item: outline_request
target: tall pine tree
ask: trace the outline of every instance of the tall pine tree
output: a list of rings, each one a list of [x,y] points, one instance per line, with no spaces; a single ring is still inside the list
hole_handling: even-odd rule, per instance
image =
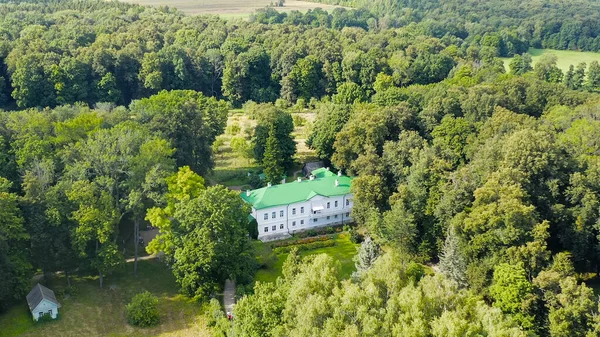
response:
[[[578,64],[576,69],[573,75],[573,88],[576,89],[582,89],[585,78],[585,74],[587,66],[588,65],[584,62]]]
[[[278,140],[276,136],[275,129],[274,127],[271,127],[268,138],[267,138],[265,151],[263,159],[263,168],[265,176],[265,182],[275,184],[280,182],[284,173],[283,159],[281,153]]]
[[[592,63],[591,61],[588,71],[587,82],[587,86],[588,90],[594,91],[599,89],[600,87],[600,65],[597,61],[593,61]]]
[[[366,239],[362,242],[357,254],[354,259],[357,272],[353,275],[356,279],[363,273],[370,269],[376,259],[380,256],[381,252],[379,245],[373,241],[370,237],[366,237]]]
[[[570,89],[575,89],[574,80],[574,72],[575,74],[574,66],[572,65],[570,65],[568,70],[565,74],[565,76],[563,80],[565,85]]]
[[[454,282],[461,288],[468,286],[466,274],[467,265],[463,254],[461,250],[458,236],[454,227],[451,227],[448,232],[441,256],[439,265],[441,273],[445,275],[449,279]]]

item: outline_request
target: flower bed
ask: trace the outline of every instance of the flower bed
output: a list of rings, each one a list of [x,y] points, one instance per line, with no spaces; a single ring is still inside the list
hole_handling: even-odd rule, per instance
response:
[[[272,245],[272,248],[284,247],[296,245],[301,245],[315,242],[332,240],[333,239],[333,235],[323,235],[325,236],[311,237],[303,238],[295,240],[292,240],[277,242]]]
[[[324,241],[322,240],[308,243],[291,245],[284,246],[273,249],[274,254],[280,254],[289,253],[292,249],[296,248],[300,251],[306,251],[320,248],[329,247],[335,246],[335,240],[328,239]]]

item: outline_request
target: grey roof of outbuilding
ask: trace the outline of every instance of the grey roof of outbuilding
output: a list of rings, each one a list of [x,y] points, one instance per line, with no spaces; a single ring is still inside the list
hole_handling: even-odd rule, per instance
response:
[[[44,299],[45,299],[55,304],[59,307],[61,307],[55,296],[54,292],[48,288],[38,283],[30,292],[26,297],[30,311],[35,309],[40,303]]]

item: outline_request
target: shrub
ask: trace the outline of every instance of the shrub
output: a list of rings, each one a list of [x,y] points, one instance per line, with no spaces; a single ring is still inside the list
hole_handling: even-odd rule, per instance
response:
[[[295,105],[297,109],[302,110],[306,108],[307,103],[305,99],[303,98],[298,98]]]
[[[213,298],[214,299],[211,299],[206,310],[207,324],[210,328],[216,325],[219,319],[225,317],[225,315],[218,300]]]
[[[280,254],[289,253],[293,249],[297,248],[299,252],[300,251],[305,251],[334,246],[336,244],[334,240],[330,240],[326,241],[320,241],[309,243],[297,245],[281,247],[276,248],[273,250],[275,254]]]
[[[344,228],[345,231],[347,231],[350,237],[350,241],[355,244],[358,243],[362,242],[362,235],[360,235],[356,229],[357,228],[347,225],[345,225]]]
[[[425,272],[424,268],[421,264],[414,262],[410,262],[406,269],[406,275],[409,280],[415,284],[416,284],[425,276]]]
[[[246,295],[254,294],[253,293],[253,285],[251,282],[250,284],[244,285],[237,285],[236,288],[236,294],[235,294],[237,301]]]
[[[278,98],[275,102],[274,106],[281,109],[285,109],[289,107],[291,103],[286,100],[281,98]]]
[[[146,291],[134,296],[130,303],[126,307],[128,322],[133,325],[143,327],[147,327],[155,325],[159,323],[158,301],[157,297]]]
[[[44,324],[46,323],[55,321],[49,313],[46,313],[37,319],[36,324]],[[56,318],[57,320],[60,316],[58,313]]]
[[[294,245],[298,245],[310,243],[320,241],[327,241],[333,239],[333,236],[320,236],[318,237],[313,237],[303,238],[295,240],[283,241],[277,242],[272,245],[272,248],[281,247],[285,247]]]
[[[211,146],[211,149],[214,154],[215,154],[219,153],[220,147],[224,145],[225,141],[223,137],[222,136],[218,136],[220,137],[217,137]]]
[[[260,179],[259,175],[255,174],[252,174],[248,179],[248,183],[253,189],[257,189],[262,187],[264,186],[264,182]]]
[[[223,337],[232,336],[232,325],[230,321],[225,317],[221,317],[217,322],[215,326],[212,330],[213,334],[214,337]]]
[[[237,135],[241,130],[241,128],[239,124],[237,123],[232,123],[226,127],[226,134],[231,135]]]
[[[297,115],[293,115],[292,117],[293,121],[295,127],[301,127],[305,125],[306,121],[306,119],[302,117]]]
[[[268,269],[272,268],[277,261],[277,257],[272,251],[267,254],[259,254],[257,263],[258,261],[259,268],[264,269]]]
[[[62,288],[58,288],[54,290],[55,294],[57,298],[63,298],[76,297],[78,293],[78,289],[77,287],[72,285],[73,286],[69,286]]]

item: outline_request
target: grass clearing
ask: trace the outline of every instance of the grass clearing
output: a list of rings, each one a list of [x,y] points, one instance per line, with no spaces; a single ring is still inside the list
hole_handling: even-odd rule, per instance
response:
[[[570,65],[576,66],[582,62],[586,62],[589,67],[591,61],[596,61],[600,62],[600,53],[565,50],[541,49],[530,48],[528,52],[532,57],[534,67],[536,63],[544,54],[554,54],[558,57],[557,66],[564,72],[568,71]],[[505,68],[508,72],[509,68],[509,64],[512,58],[502,58],[504,62]]]
[[[121,0],[121,1],[143,5],[156,7],[165,6],[174,7],[189,15],[195,15],[208,14],[219,15],[227,19],[234,19],[238,18],[245,19],[249,18],[252,13],[258,9],[264,8],[271,5],[272,0],[175,0],[171,1],[167,0]],[[329,5],[297,0],[286,0],[284,7],[275,7],[278,11],[285,12],[296,10],[303,12],[316,8],[321,8],[325,10],[330,11],[340,6]]]
[[[205,178],[212,184],[220,184],[228,187],[245,189],[249,188],[248,181],[248,172],[255,172],[260,170],[260,165],[253,159],[245,158],[231,149],[231,140],[235,137],[245,137],[248,141],[256,125],[256,121],[253,120],[240,109],[230,110],[225,133],[218,137],[223,141],[218,152],[214,154],[215,166],[214,171]],[[291,114],[300,118],[304,121],[302,125],[296,125],[292,135],[295,139],[297,146],[296,160],[297,164],[287,172],[288,181],[293,181],[295,172],[301,170],[303,165],[307,161],[311,161],[316,160],[316,154],[313,150],[309,149],[305,142],[313,122],[316,117],[316,113],[306,110],[305,111]]]
[[[306,251],[298,252],[301,257],[319,254],[326,254],[330,256],[335,260],[340,262],[341,267],[339,276],[343,279],[348,279],[355,270],[353,258],[357,253],[357,248],[360,244],[355,244],[351,242],[347,233],[335,234],[334,238],[336,245],[332,247],[327,247]],[[282,275],[282,270],[283,264],[287,258],[288,254],[277,254],[275,260],[268,269],[260,269],[255,276],[255,281],[268,282],[274,282],[278,277]],[[254,245],[258,255],[267,256],[272,253],[271,243],[264,243],[257,240]]]
[[[77,289],[76,294],[69,298],[58,298],[62,306],[59,310],[59,318],[55,321],[44,323],[34,323],[24,299],[17,305],[9,309],[7,313],[0,315],[0,337],[21,336],[41,336],[46,335],[71,336],[211,336],[210,332],[206,326],[203,305],[178,293],[178,287],[170,270],[161,262],[155,260],[139,261],[139,273],[137,278],[132,275],[133,264],[127,264],[124,269],[106,278],[104,290],[99,288],[97,277],[86,276],[74,277],[71,282]],[[137,328],[127,324],[125,316],[125,306],[134,295],[147,289],[159,298],[160,324],[152,328]],[[67,286],[63,275],[50,279],[49,287],[58,293]]]

